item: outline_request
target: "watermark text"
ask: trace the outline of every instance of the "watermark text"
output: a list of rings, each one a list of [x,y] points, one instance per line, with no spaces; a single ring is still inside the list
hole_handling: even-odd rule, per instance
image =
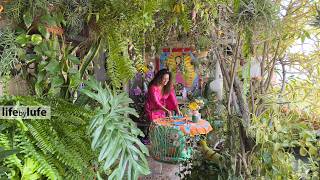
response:
[[[50,107],[46,106],[0,106],[0,119],[15,119],[19,118],[26,119],[50,119],[51,117],[51,111]]]

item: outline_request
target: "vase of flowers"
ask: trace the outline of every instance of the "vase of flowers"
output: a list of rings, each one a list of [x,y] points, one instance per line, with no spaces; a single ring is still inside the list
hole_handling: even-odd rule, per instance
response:
[[[197,100],[193,101],[189,104],[189,108],[191,111],[192,122],[195,123],[199,122],[199,121],[201,118],[201,113],[200,115],[199,111],[203,106],[204,104],[202,100],[195,99]]]

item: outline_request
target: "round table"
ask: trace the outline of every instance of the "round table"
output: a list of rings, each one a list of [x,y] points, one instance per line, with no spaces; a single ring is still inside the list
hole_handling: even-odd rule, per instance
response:
[[[190,117],[175,117],[171,119],[164,118],[160,118],[153,121],[156,124],[162,126],[166,126],[173,127],[173,128],[181,130],[184,134],[193,137],[196,135],[204,134],[208,134],[213,128],[212,127],[208,121],[202,119],[195,123],[192,122]]]
[[[195,123],[192,122],[189,117],[175,117],[171,119],[163,118],[154,120],[151,124],[149,133],[151,144],[151,150],[150,152],[154,159],[167,162],[175,163],[186,160],[190,158],[192,152],[192,148],[191,143],[189,139],[197,135],[206,134],[210,132],[212,128],[208,121],[202,119]]]

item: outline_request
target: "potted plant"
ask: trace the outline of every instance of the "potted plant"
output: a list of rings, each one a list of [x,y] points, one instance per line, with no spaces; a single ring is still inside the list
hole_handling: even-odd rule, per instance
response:
[[[198,52],[197,51],[197,56],[198,58],[202,58],[206,57],[209,51],[209,49],[211,45],[211,41],[207,36],[204,35],[200,36],[197,40],[196,45]]]

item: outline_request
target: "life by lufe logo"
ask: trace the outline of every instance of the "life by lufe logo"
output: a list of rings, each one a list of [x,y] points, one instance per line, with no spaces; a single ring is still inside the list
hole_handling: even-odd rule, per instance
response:
[[[15,119],[19,118],[26,119],[50,119],[51,117],[51,111],[50,107],[46,106],[0,106],[0,119]]]

